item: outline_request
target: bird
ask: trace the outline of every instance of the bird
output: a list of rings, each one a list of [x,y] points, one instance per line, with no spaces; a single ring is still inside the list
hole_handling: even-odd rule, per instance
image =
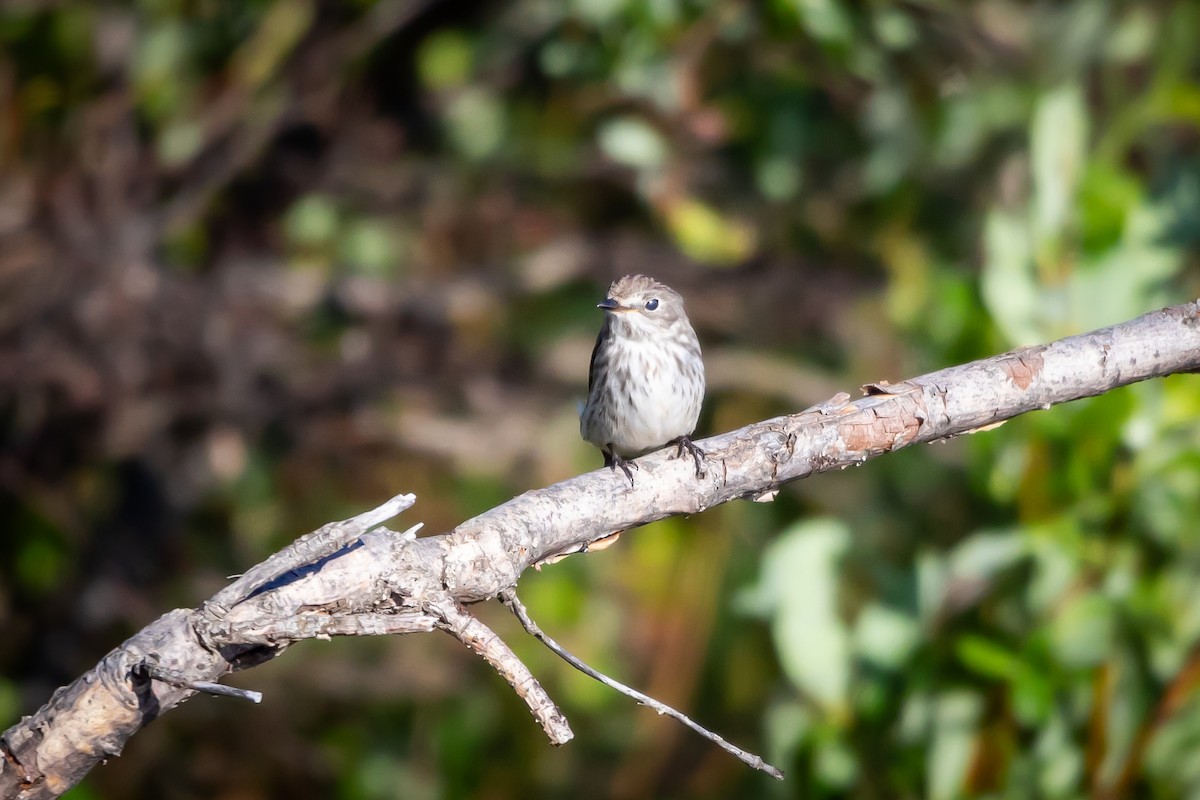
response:
[[[683,298],[678,292],[650,277],[636,273],[615,280],[597,307],[604,311],[604,320],[592,352],[589,370],[588,397],[580,416],[581,437],[601,450],[608,468],[622,470],[633,487],[632,463],[629,459],[674,443],[678,447],[676,458],[687,452],[694,458],[697,477],[702,477],[705,453],[691,441],[700,413],[705,391],[705,373],[699,341],[684,309]]]

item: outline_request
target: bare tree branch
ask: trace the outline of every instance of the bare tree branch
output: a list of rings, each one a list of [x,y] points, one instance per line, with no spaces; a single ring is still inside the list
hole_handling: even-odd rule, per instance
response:
[[[427,605],[439,618],[439,627],[452,634],[470,649],[483,657],[508,682],[527,705],[553,744],[562,746],[574,736],[564,716],[529,670],[497,635],[448,595]]]
[[[126,740],[147,723],[230,672],[264,663],[301,638],[424,631],[442,627],[485,656],[522,695],[555,742],[570,738],[564,719],[528,672],[495,635],[471,616],[464,605],[492,598],[515,585],[523,570],[554,557],[582,551],[589,543],[664,517],[698,512],[733,499],[767,499],[782,483],[864,462],[891,450],[975,431],[1026,412],[1101,393],[1148,378],[1200,370],[1200,303],[1190,302],[1108,328],[891,384],[882,381],[864,386],[865,398],[842,395],[810,410],[753,424],[700,442],[708,455],[706,476],[697,480],[691,462],[662,451],[640,458],[639,482],[631,489],[622,475],[603,469],[524,494],[441,535],[421,539],[384,529],[366,530],[381,520],[372,512],[304,537],[198,608],[169,611],[103,658],[99,664],[0,736],[0,798],[56,797],[79,781],[97,763],[120,752]],[[396,498],[387,510],[399,510],[407,499]]]

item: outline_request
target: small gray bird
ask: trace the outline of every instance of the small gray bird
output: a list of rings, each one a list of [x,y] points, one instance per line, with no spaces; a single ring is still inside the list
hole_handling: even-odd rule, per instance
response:
[[[705,390],[705,375],[699,342],[685,312],[681,295],[667,286],[644,275],[629,275],[614,281],[600,307],[606,315],[591,357],[588,399],[581,414],[581,437],[600,448],[610,469],[621,468],[633,486],[632,468],[638,466],[626,460],[672,443],[678,446],[677,457],[682,457],[685,448],[695,460],[697,477],[703,475],[701,463],[705,453],[689,440],[696,427]]]

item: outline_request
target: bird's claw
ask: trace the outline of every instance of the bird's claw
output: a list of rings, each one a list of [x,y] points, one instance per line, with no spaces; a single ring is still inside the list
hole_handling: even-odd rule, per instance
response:
[[[676,458],[683,457],[685,450],[690,453],[694,460],[696,469],[696,476],[699,478],[705,475],[702,467],[702,463],[706,458],[706,452],[700,448],[687,436],[682,436],[673,441],[677,446]]]
[[[632,489],[634,485],[633,473],[631,469],[640,469],[635,462],[626,460],[614,452],[610,451],[605,451],[605,456],[606,466],[614,470],[619,467],[624,473],[629,481]]]

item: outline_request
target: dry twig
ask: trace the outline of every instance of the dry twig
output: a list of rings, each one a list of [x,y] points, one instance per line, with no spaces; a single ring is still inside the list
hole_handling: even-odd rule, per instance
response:
[[[513,590],[506,590],[499,595],[499,599],[518,618],[525,630],[573,667],[588,676],[652,709],[658,713],[675,719],[753,768],[764,772],[781,781],[785,775],[779,769],[767,763],[759,756],[738,747],[700,725],[683,713],[596,670],[568,651],[541,630],[531,618]]]

